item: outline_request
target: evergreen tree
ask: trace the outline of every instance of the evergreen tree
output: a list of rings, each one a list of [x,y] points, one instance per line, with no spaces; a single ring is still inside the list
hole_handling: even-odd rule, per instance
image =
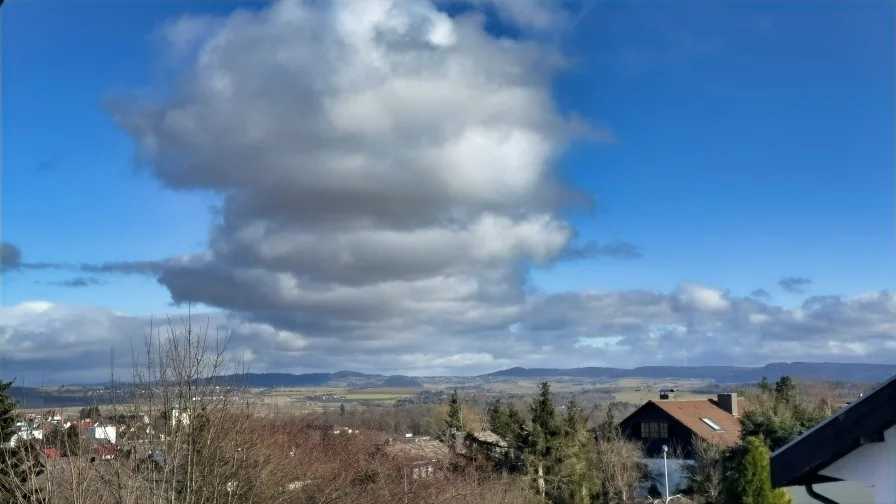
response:
[[[446,431],[455,433],[464,431],[464,426],[462,406],[459,396],[458,391],[454,390],[449,401],[449,408],[445,424]]]
[[[570,401],[566,408],[566,415],[563,421],[563,441],[557,467],[551,471],[556,473],[557,479],[556,489],[552,496],[552,502],[574,504],[589,504],[595,501],[600,493],[600,482],[598,473],[595,469],[596,463],[593,437],[586,432],[587,421],[581,409],[575,401]]]
[[[762,393],[769,393],[773,392],[773,388],[768,379],[766,376],[763,376],[759,384],[759,388]]]
[[[28,489],[27,483],[29,479],[42,473],[44,469],[40,450],[33,441],[26,441],[17,444],[15,448],[6,448],[0,447],[0,504],[23,502],[37,502],[38,497],[32,494]],[[0,382],[0,442],[7,443],[13,438],[14,434],[16,403],[8,393],[13,382]]]
[[[340,404],[339,410],[340,414],[340,417],[344,417],[346,413],[346,409],[344,405],[345,404]]]
[[[80,433],[77,426],[73,424],[67,428],[63,428],[57,425],[53,429],[46,433],[43,440],[46,447],[56,449],[58,454],[63,457],[74,456],[78,455],[80,450]]]
[[[91,406],[85,407],[79,410],[79,419],[82,420],[88,419],[97,420],[100,418],[101,414],[99,407],[95,405]]]
[[[15,411],[17,404],[12,398],[9,392],[13,382],[6,382],[0,381],[0,444],[4,444],[10,441],[14,434],[14,427],[16,422],[15,415]]]
[[[541,382],[539,386],[538,392],[530,407],[532,418],[531,423],[530,436],[526,447],[528,468],[539,493],[548,497],[549,501],[553,501],[559,469],[563,454],[564,432],[556,414],[556,410],[548,382]]]
[[[791,403],[795,402],[797,395],[796,385],[790,376],[784,375],[775,383],[775,393],[776,401]]]
[[[775,450],[786,444],[811,428],[826,417],[826,411],[799,400],[795,384],[789,376],[783,376],[775,385],[774,389],[755,398],[750,407],[744,411],[740,417],[742,437],[756,436],[761,438],[771,450]]]
[[[454,452],[458,447],[458,442],[462,441],[465,435],[466,430],[463,418],[463,414],[462,405],[457,390],[454,390],[449,401],[448,407],[448,411],[443,428],[442,437],[443,442],[449,446]]]
[[[65,429],[65,436],[66,444],[69,456],[76,456],[80,454],[81,442],[81,435],[77,425],[73,424]]]
[[[509,417],[507,405],[506,405],[499,399],[493,405],[488,408],[487,415],[490,430],[506,440],[510,441],[510,436],[511,428],[509,424]]]
[[[612,402],[608,404],[604,420],[600,424],[597,429],[598,436],[603,439],[608,439],[613,437],[619,433],[619,426],[617,420],[616,422],[615,413],[616,403]]]
[[[792,500],[784,489],[772,489],[770,471],[770,451],[764,442],[756,437],[747,437],[736,455],[734,475],[729,479],[725,502],[732,504],[792,504]]]

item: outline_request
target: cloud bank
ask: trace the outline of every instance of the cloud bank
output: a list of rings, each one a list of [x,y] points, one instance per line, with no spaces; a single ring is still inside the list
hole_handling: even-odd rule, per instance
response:
[[[717,364],[759,365],[780,360],[872,362],[885,363],[896,360],[896,296],[888,292],[875,292],[853,298],[813,297],[797,308],[785,309],[750,298],[729,297],[717,289],[685,283],[673,292],[638,290],[610,292],[579,292],[562,295],[528,297],[518,309],[520,314],[489,326],[458,322],[452,325],[418,324],[411,330],[404,329],[405,320],[374,320],[352,331],[328,318],[308,316],[322,327],[315,331],[290,329],[296,318],[262,312],[255,322],[241,312],[193,314],[193,323],[230,335],[230,358],[243,361],[251,371],[315,372],[345,369],[425,375],[478,374],[518,365],[533,367],[672,365]],[[166,325],[166,319],[118,314],[105,309],[34,302],[0,308],[0,345],[4,350],[4,373],[27,377],[30,384],[43,377],[49,384],[107,380],[113,347],[116,376],[128,377],[133,352],[140,353],[148,330]],[[179,326],[187,315],[177,312],[169,318]],[[509,320],[519,320],[511,325],[502,325]]]

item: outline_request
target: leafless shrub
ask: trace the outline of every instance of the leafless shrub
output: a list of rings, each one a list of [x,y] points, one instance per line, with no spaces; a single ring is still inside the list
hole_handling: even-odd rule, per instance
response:
[[[644,456],[643,447],[638,443],[625,439],[618,431],[603,436],[596,445],[597,455],[596,463],[598,472],[601,476],[601,481],[607,503],[621,503],[634,502],[639,483],[643,481],[646,475],[646,468],[643,462]]]
[[[707,504],[717,504],[722,502],[722,494],[725,475],[725,463],[726,449],[721,445],[709,442],[696,436],[692,443],[693,464],[684,465],[685,476],[691,489],[700,502]]]

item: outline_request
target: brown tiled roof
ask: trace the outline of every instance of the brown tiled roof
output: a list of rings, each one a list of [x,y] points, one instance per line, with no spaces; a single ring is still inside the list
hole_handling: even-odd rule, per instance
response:
[[[395,457],[410,462],[437,461],[441,462],[450,459],[450,452],[447,446],[438,441],[426,440],[428,441],[408,442],[398,442],[390,444],[386,446],[386,452]]]
[[[726,446],[735,446],[740,440],[741,427],[738,418],[733,416],[726,411],[718,407],[713,400],[658,400],[660,401],[650,401],[676,419],[702,438],[710,442]],[[723,430],[717,431],[704,422],[701,418],[707,418],[719,426]]]
[[[482,431],[470,433],[472,437],[476,440],[480,442],[497,446],[502,447],[507,447],[507,442],[502,438],[493,432],[486,430]]]

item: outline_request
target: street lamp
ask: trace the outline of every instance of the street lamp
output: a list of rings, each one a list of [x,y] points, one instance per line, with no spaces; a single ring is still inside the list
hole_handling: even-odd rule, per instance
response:
[[[664,462],[665,486],[665,498],[664,502],[668,503],[670,498],[669,491],[668,475],[667,460],[667,454],[668,448],[665,444],[662,447]]]

